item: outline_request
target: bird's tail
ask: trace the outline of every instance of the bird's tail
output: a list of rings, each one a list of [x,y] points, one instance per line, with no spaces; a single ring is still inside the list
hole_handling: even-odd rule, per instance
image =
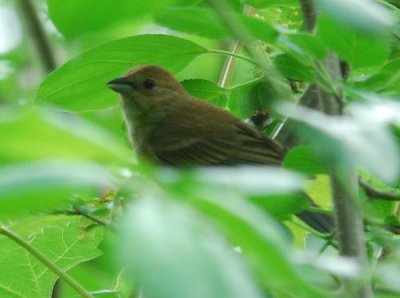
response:
[[[316,211],[309,211],[305,210],[295,215],[298,217],[308,225],[317,231],[323,233],[330,233],[334,230],[335,226],[334,220],[333,216],[325,213],[321,213]]]

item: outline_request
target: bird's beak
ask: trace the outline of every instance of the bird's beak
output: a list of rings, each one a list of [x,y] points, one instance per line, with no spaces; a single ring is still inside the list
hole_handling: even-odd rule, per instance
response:
[[[110,81],[110,82],[107,83],[107,86],[114,91],[121,94],[131,94],[133,90],[133,87],[129,80],[128,81],[125,77],[121,77]]]

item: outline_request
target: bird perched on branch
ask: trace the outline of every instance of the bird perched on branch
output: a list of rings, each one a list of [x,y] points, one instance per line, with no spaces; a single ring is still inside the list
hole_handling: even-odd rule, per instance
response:
[[[241,121],[230,113],[205,101],[200,100],[189,95],[178,81],[166,70],[156,65],[146,65],[132,69],[122,77],[113,80],[108,83],[108,87],[120,94],[122,110],[129,137],[133,144],[139,157],[160,164],[178,167],[187,167],[221,165],[267,165],[280,166],[287,149],[255,128]],[[328,215],[308,211],[304,211],[296,215],[319,232],[331,232],[333,225],[333,221]]]

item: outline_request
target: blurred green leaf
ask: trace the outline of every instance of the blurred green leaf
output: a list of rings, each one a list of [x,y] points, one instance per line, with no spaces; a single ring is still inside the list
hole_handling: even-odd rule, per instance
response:
[[[78,264],[89,260],[95,258],[101,254],[97,247],[102,238],[102,229],[99,228],[87,230],[88,223],[78,216],[74,216],[56,215],[58,216],[43,216],[21,220],[9,228],[19,235],[31,245],[40,251],[55,264],[63,270],[67,271]],[[36,298],[51,297],[52,289],[56,280],[58,277],[37,259],[23,248],[11,240],[3,236],[0,236],[0,276],[0,297],[17,297]]]
[[[299,190],[304,186],[305,182],[301,176],[291,172],[276,168],[268,167],[246,166],[248,167],[226,167],[194,169],[189,171],[185,171],[172,169],[159,169],[149,178],[157,181],[168,193],[173,194],[177,197],[181,197],[185,201],[192,197],[207,197],[211,195],[218,197],[235,197],[240,194],[250,199],[251,201],[274,217],[280,220],[288,219],[290,215],[304,210],[309,206],[308,202],[299,196],[290,194]]]
[[[383,112],[379,117],[375,117],[377,110],[372,109],[372,105],[365,104],[355,105],[350,109],[351,116],[343,117],[328,116],[316,111],[291,105],[287,105],[281,110],[288,116],[307,124],[307,126],[303,126],[299,131],[305,139],[309,141],[312,147],[319,155],[327,160],[331,163],[336,163],[343,166],[362,166],[369,170],[380,178],[386,181],[392,181],[397,178],[400,162],[396,143],[387,126],[388,122],[382,118]]]
[[[36,102],[41,105],[55,106],[63,109],[82,112],[88,110],[106,108],[117,105],[117,95],[106,87],[106,83],[122,74],[135,66],[147,64],[158,64],[176,73],[186,67],[195,57],[206,52],[206,49],[184,39],[166,35],[139,35],[106,43],[90,50],[74,58],[52,73],[48,77],[40,86],[36,95]]]
[[[35,212],[64,207],[67,205],[73,194],[97,195],[100,190],[104,191],[114,187],[115,180],[109,172],[101,166],[86,162],[79,162],[48,160],[16,164],[0,167],[0,218],[4,218]]]
[[[87,33],[94,32],[111,27],[122,22],[131,22],[141,17],[152,13],[176,2],[175,0],[162,0],[164,1],[150,0],[143,1],[137,0],[120,0],[116,2],[112,0],[103,0],[99,1],[93,0],[87,0],[83,1],[75,0],[69,0],[65,2],[58,0],[48,0],[48,4],[49,16],[59,31],[67,38],[79,37]]]
[[[389,10],[381,4],[373,0],[316,0],[316,3],[324,14],[328,15],[332,20],[333,30],[340,24],[344,24],[355,30],[366,32],[368,34],[381,34],[388,31],[389,28],[395,24],[395,18]]]
[[[210,9],[204,8],[190,7],[192,8],[172,8],[155,15],[155,21],[162,25],[178,31],[185,32],[211,38],[223,38],[231,35],[231,31],[224,24],[216,12]],[[237,14],[235,17],[244,24],[253,36],[267,42],[273,42],[276,38],[278,33],[272,26],[265,21]]]
[[[130,158],[134,156],[134,152],[132,151],[113,135],[101,128],[71,114],[66,114],[56,113],[51,111],[41,112],[34,110],[22,116],[12,116],[11,119],[0,121],[0,133],[2,140],[0,147],[0,165],[3,164],[30,160],[50,158],[61,158],[87,160],[109,163],[114,163],[118,162],[122,164],[126,163]]]
[[[239,298],[246,297],[251,298],[262,297],[261,293],[250,276],[249,272],[243,265],[240,259],[224,241],[220,236],[213,232],[203,219],[192,210],[185,208],[177,203],[162,199],[158,193],[157,198],[147,197],[141,198],[132,205],[127,213],[120,233],[121,237],[121,256],[124,262],[135,276],[139,277],[144,293],[156,298],[169,297],[181,298],[186,297],[202,297],[217,298],[224,297]]]
[[[224,108],[227,104],[228,98],[227,94],[229,91],[225,89],[210,81],[205,80],[201,79],[192,79],[190,80],[186,80],[181,82],[186,91],[193,96],[202,99],[206,100],[216,105]]]
[[[354,68],[374,66],[383,64],[387,58],[389,54],[390,41],[387,35],[378,36],[378,37],[353,30],[338,23],[327,17],[322,16],[319,18],[318,27],[319,35],[326,45],[332,49],[343,59],[349,63]]]
[[[399,262],[398,251],[399,243],[397,242],[397,247],[395,248],[396,253],[386,258],[381,263],[380,261],[378,265],[374,274],[374,278],[377,282],[377,286],[388,290],[376,297],[383,298],[397,298],[400,294],[400,285],[395,281],[400,277]]]
[[[285,297],[288,293],[296,297],[328,297],[328,295],[323,293],[320,288],[312,286],[306,279],[308,277],[300,275],[299,269],[290,252],[288,244],[284,236],[284,231],[278,226],[264,213],[254,205],[234,195],[221,195],[213,199],[204,197],[190,201],[192,204],[201,210],[204,214],[212,219],[222,230],[231,242],[239,245],[240,249],[244,251],[244,256],[252,266],[255,271],[264,285],[278,297]]]
[[[157,171],[154,178],[170,194],[172,198],[196,208],[213,221],[216,227],[220,228],[224,235],[232,244],[237,245],[245,252],[244,256],[250,264],[264,286],[274,293],[291,293],[297,297],[321,297],[320,290],[308,285],[308,281],[300,275],[290,251],[286,231],[265,213],[271,211],[277,219],[287,219],[292,212],[304,210],[308,205],[306,201],[294,196],[264,195],[279,192],[288,193],[288,188],[284,189],[283,183],[295,178],[281,174],[285,174],[274,169],[257,169],[253,167],[241,168],[231,167],[223,170],[204,169],[191,171],[180,171],[168,169],[162,169]],[[275,184],[277,180],[282,180],[282,188],[278,190]],[[246,195],[248,199],[244,199],[239,193]],[[254,172],[250,173],[251,168]]]
[[[237,191],[239,193],[250,195],[285,193],[301,189],[304,183],[303,177],[299,174],[276,167],[260,166],[243,166],[239,167],[226,167],[202,168],[194,170],[194,176],[197,180],[210,186],[212,185]]]

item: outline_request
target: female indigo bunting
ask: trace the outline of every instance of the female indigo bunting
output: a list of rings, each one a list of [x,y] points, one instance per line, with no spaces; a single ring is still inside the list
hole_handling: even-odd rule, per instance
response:
[[[279,166],[286,153],[286,149],[278,143],[255,128],[243,122],[228,112],[205,101],[200,100],[189,95],[182,86],[167,70],[155,65],[148,65],[135,68],[122,77],[113,80],[108,83],[109,87],[120,94],[123,115],[126,125],[129,137],[140,157],[159,164],[181,167],[187,167],[213,165],[270,165]],[[332,219],[327,215],[303,210],[298,216],[312,227],[321,232],[329,232],[332,228]]]

